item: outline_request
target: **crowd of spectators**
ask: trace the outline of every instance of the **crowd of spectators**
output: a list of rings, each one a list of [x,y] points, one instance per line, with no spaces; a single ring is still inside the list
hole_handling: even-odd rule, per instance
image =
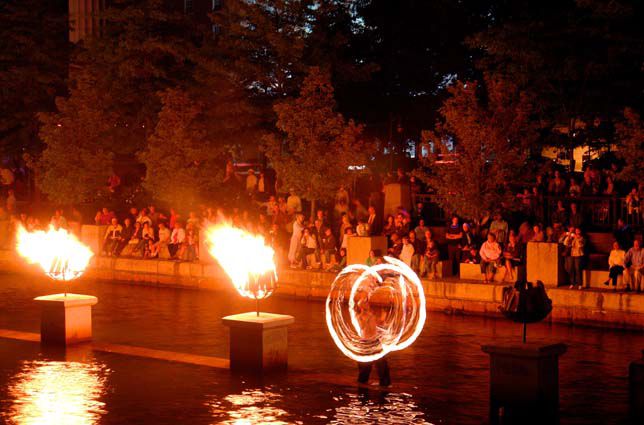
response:
[[[348,240],[353,237],[383,235],[387,237],[387,252],[371,251],[364,262],[369,265],[380,263],[385,255],[397,258],[409,265],[421,277],[436,278],[444,268],[452,276],[458,276],[461,262],[479,265],[484,282],[525,279],[526,246],[527,242],[552,242],[561,244],[563,260],[571,288],[582,288],[582,273],[588,262],[588,243],[584,234],[587,213],[578,207],[579,196],[586,194],[611,196],[615,192],[613,169],[601,171],[588,167],[581,183],[556,171],[548,175],[537,176],[535,184],[517,194],[518,208],[499,204],[499,209],[474,219],[463,219],[454,215],[444,228],[438,227],[426,203],[418,202],[409,210],[399,206],[396,213],[383,217],[383,206],[377,190],[372,190],[365,204],[345,187],[339,188],[332,203],[309,214],[302,200],[293,189],[285,194],[273,194],[264,183],[264,176],[250,170],[241,186],[246,195],[238,207],[221,208],[203,205],[193,211],[186,212],[171,208],[161,211],[153,205],[116,212],[104,207],[94,215],[94,223],[105,226],[102,255],[194,261],[206,253],[200,252],[200,231],[223,220],[252,233],[261,234],[276,251],[278,260],[285,267],[337,272],[346,265]],[[622,218],[618,218],[615,230],[615,244],[608,257],[610,276],[606,284],[616,286],[620,275],[626,276],[626,290],[642,288],[643,253],[631,226]],[[75,208],[68,219],[61,210],[56,210],[49,223],[55,227],[71,228],[83,220]],[[382,180],[409,184],[412,192],[420,190],[418,182],[399,170]],[[639,188],[635,187],[628,195],[629,214],[641,214]],[[30,231],[44,227],[33,217],[13,214]],[[544,196],[558,195],[556,205],[547,217],[543,212]],[[497,273],[504,274],[495,279]]]

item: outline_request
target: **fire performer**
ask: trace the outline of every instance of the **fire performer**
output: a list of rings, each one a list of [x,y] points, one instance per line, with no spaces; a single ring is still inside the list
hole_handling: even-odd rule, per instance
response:
[[[386,315],[384,309],[377,307],[372,307],[367,300],[364,298],[357,303],[355,309],[358,322],[360,326],[361,333],[363,338],[368,339],[374,338],[377,334],[378,330],[378,324],[383,322]],[[358,382],[361,384],[368,384],[371,371],[374,365],[378,374],[380,386],[386,387],[391,385],[389,368],[386,356],[372,362],[358,362]],[[375,309],[380,310],[379,314]]]

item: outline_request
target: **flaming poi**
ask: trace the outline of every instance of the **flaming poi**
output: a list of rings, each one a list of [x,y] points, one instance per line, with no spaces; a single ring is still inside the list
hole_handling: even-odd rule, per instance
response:
[[[244,297],[254,299],[258,302],[262,299],[268,298],[275,291],[277,280],[277,273],[274,258],[274,251],[271,247],[266,245],[263,236],[255,235],[228,224],[221,224],[209,228],[206,233],[206,238],[210,255],[219,263],[231,280],[238,293]]]
[[[24,258],[29,263],[39,265],[47,276],[59,281],[69,281],[80,277],[86,269],[93,254],[90,248],[79,241],[75,236],[64,229],[55,229],[52,225],[47,232],[39,230],[32,232],[27,231],[23,226],[18,226],[16,235],[17,243],[16,247],[18,254]]]

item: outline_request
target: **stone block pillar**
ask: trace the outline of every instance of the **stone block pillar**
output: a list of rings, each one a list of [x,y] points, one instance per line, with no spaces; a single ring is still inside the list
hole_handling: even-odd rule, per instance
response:
[[[92,306],[98,303],[97,298],[93,296],[74,294],[67,294],[57,294],[38,297],[33,300],[41,306],[41,343],[48,345],[69,345],[92,340]]]
[[[530,242],[527,245],[527,280],[530,282],[542,281],[546,287],[556,287],[566,283],[566,275],[563,262],[563,258],[560,251],[561,247],[556,243]]]
[[[391,183],[384,186],[384,218],[388,215],[394,215],[396,212],[398,207],[401,206],[410,212],[411,207],[411,193],[409,184]]]
[[[81,230],[80,240],[86,245],[90,248],[95,255],[100,255],[101,253],[106,230],[108,226],[100,225],[82,225]]]
[[[372,250],[379,251],[381,256],[387,255],[387,238],[384,236],[376,236],[366,237],[352,236],[348,237],[347,246],[347,265],[356,264],[364,264],[369,255],[369,251]]]
[[[558,423],[559,395],[558,357],[566,352],[566,345],[562,344],[545,345],[528,343],[511,345],[482,345],[482,350],[490,355],[490,424]]]
[[[294,318],[290,316],[260,312],[259,317],[255,311],[224,317],[223,324],[230,328],[230,367],[233,372],[259,372],[286,371],[288,362],[288,336],[287,327],[294,322]]]

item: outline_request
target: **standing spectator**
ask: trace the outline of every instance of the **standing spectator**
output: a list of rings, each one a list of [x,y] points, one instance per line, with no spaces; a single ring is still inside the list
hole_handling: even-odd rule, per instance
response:
[[[50,224],[52,226],[57,230],[61,228],[66,229],[68,228],[68,224],[66,219],[63,214],[63,210],[61,209],[57,209],[51,219]],[[111,223],[111,219],[105,224],[108,225]]]
[[[578,289],[582,289],[583,283],[583,274],[582,276],[583,263],[585,252],[585,239],[580,228],[575,228],[575,232],[573,236],[571,251],[572,262],[573,268],[573,274],[574,278],[572,283],[571,288],[576,284]]]
[[[152,221],[148,214],[147,208],[143,208],[139,213],[139,215],[136,220],[136,221],[140,223],[142,227],[143,227],[145,223],[148,223],[148,226],[152,226]]]
[[[419,224],[421,220],[425,222],[426,222],[429,217],[423,203],[421,202],[417,202],[412,212],[412,218],[414,226]]]
[[[494,214],[494,219],[490,225],[490,232],[495,234],[497,243],[504,244],[506,240],[508,233],[508,224],[502,217],[501,213],[497,211]]]
[[[566,210],[563,204],[563,201],[559,200],[556,207],[555,211],[551,214],[551,221],[554,226],[556,224],[565,225],[568,223],[568,215]]]
[[[304,216],[301,214],[296,214],[294,222],[293,222],[291,239],[289,249],[288,257],[291,267],[296,267],[297,262],[298,258],[298,249],[302,238],[302,234],[304,229]]]
[[[420,240],[425,241],[425,234],[428,230],[428,227],[426,227],[424,219],[420,219],[418,223],[418,224],[414,230],[416,234],[416,237]]]
[[[460,254],[460,242],[463,236],[461,228],[459,224],[459,220],[457,216],[453,216],[449,225],[446,230],[446,236],[448,248],[448,258],[451,262],[453,276],[458,276],[459,272]]]
[[[414,230],[411,230],[408,235],[409,242],[411,243],[414,249],[414,254],[412,258],[411,267],[413,271],[420,275],[420,265],[422,257],[426,249],[426,245],[425,242],[417,238]]]
[[[551,194],[561,196],[566,193],[566,181],[562,178],[561,174],[558,170],[554,172],[554,178],[550,182],[548,186],[548,192]]]
[[[386,223],[383,230],[383,234],[389,238],[395,231],[396,233],[395,222],[394,218],[392,215],[388,215],[387,218]]]
[[[638,192],[636,187],[633,187],[631,191],[627,196],[625,200],[627,211],[630,217],[631,223],[637,223],[639,218],[640,206],[640,200]]]
[[[287,210],[289,214],[296,214],[302,212],[302,205],[300,197],[295,193],[295,189],[291,188],[289,192],[290,194],[286,201]]]
[[[143,221],[142,224],[141,240],[140,245],[137,249],[137,251],[141,251],[144,258],[149,258],[153,246],[155,241],[154,230],[151,226],[150,221]]]
[[[7,193],[6,205],[6,209],[9,215],[15,214],[17,201],[13,189],[9,189]]]
[[[568,231],[563,233],[560,237],[558,242],[563,245],[562,254],[564,258],[564,268],[568,276],[568,279],[570,284],[570,288],[574,288],[573,263],[573,259],[571,255],[572,247],[572,243],[574,236],[575,231],[574,227],[569,227]]]
[[[633,233],[631,227],[627,224],[626,224],[622,218],[618,218],[616,227],[613,234],[616,240],[622,248],[627,249],[631,247],[633,242]]]
[[[496,234],[491,231],[488,235],[487,241],[483,243],[479,251],[481,262],[481,271],[484,277],[484,282],[488,283],[493,280],[496,266],[501,257],[502,251],[500,246],[496,239]]]
[[[629,282],[630,282],[626,289],[627,291],[631,290],[630,284],[632,283],[633,287],[637,292],[641,292],[642,288],[643,273],[644,267],[644,250],[642,250],[640,241],[636,239],[633,243],[633,247],[628,250],[625,257],[625,265],[628,270]]]
[[[533,233],[532,237],[530,241],[533,242],[544,242],[545,240],[545,235],[540,225],[538,224],[537,224],[533,226]]]
[[[615,241],[609,255],[608,261],[609,267],[609,279],[604,282],[604,285],[608,286],[611,280],[615,291],[617,289],[617,283],[618,277],[623,275],[624,270],[625,266],[625,258],[626,254],[617,241]]]
[[[408,267],[412,268],[412,263],[414,255],[414,245],[410,242],[409,237],[406,235],[402,237],[402,247],[401,252],[398,258],[405,263]]]
[[[95,219],[95,223],[98,225],[109,225],[111,222],[112,218],[114,218],[114,213],[108,210],[108,208],[104,207],[96,214]]]
[[[580,228],[583,226],[583,222],[584,222],[582,214],[578,211],[578,207],[576,203],[571,203],[570,206],[570,214],[568,218],[568,222],[569,226],[572,226],[576,228]]]
[[[254,194],[257,188],[258,180],[253,169],[249,168],[247,173],[246,184],[246,192],[250,195]]]
[[[375,206],[369,206],[368,211],[368,215],[367,222],[369,234],[370,236],[374,236],[382,234],[382,220],[376,212]]]
[[[570,184],[568,192],[569,192],[569,196],[574,197],[578,197],[581,195],[582,189],[581,187],[574,178],[570,178]]]

